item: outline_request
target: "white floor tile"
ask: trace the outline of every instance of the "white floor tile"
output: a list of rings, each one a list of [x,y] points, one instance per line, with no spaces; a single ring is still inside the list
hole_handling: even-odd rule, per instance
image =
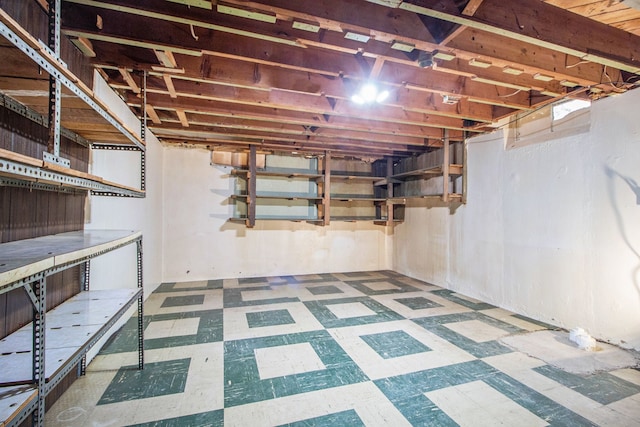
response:
[[[482,381],[473,382],[425,393],[426,397],[432,401],[450,417],[462,427],[491,427],[500,425],[509,426],[519,426],[542,427],[549,424]]]
[[[469,320],[460,322],[444,324],[444,326],[478,343],[496,340],[508,335],[509,335],[509,332],[503,330],[478,320]]]
[[[257,365],[259,373],[261,379],[265,379],[274,378],[314,371],[327,369],[309,342],[296,344],[280,346],[260,348],[254,350]]]

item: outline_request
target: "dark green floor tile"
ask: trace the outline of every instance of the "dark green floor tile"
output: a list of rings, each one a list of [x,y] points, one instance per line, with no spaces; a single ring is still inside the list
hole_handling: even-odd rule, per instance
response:
[[[138,370],[136,366],[127,366],[120,368],[96,405],[100,405],[161,396],[172,394],[182,393],[186,384],[190,362],[190,358],[152,363],[145,364],[144,370]]]
[[[344,273],[341,273],[346,277],[354,278],[359,277],[369,277],[372,275],[368,272],[348,272]]]
[[[224,413],[222,409],[213,411],[166,419],[145,423],[138,424],[127,426],[128,427],[184,427],[188,426],[193,427],[224,427]]]
[[[254,277],[250,278],[239,278],[237,282],[241,285],[252,284],[256,284],[269,283],[269,281],[267,277]]]
[[[607,405],[638,393],[640,393],[640,386],[627,381],[606,372],[596,373],[589,375],[580,375],[567,372],[549,365],[545,365],[532,369],[535,371],[601,404]]]
[[[246,313],[249,328],[263,327],[281,325],[290,324],[294,324],[295,322],[288,310],[284,309],[279,310],[274,310],[258,312],[250,312]]]
[[[364,427],[365,425],[360,418],[355,410],[348,410],[339,412],[322,416],[282,425],[278,427],[330,427],[334,426],[353,427]]]
[[[485,310],[489,309],[496,308],[496,306],[483,302],[475,303],[459,297],[456,294],[455,296],[453,291],[445,289],[430,291],[434,294],[444,298],[450,301],[468,308],[474,310]]]
[[[277,285],[266,285],[268,286],[263,286],[244,288],[228,288],[223,290],[223,306],[226,308],[250,306],[258,305],[273,304],[288,302],[298,302],[300,298],[294,297],[285,297],[268,299],[245,301],[242,300],[242,292],[260,290],[271,290],[273,286],[279,286]]]
[[[406,276],[391,270],[382,270],[380,271],[376,271],[375,273],[381,274],[386,276],[389,277],[395,277],[397,278],[406,277]]]
[[[287,283],[292,284],[304,284],[313,283],[334,282],[338,280],[332,274],[328,273],[323,273],[321,274],[301,275],[296,277],[292,276],[281,276]]]
[[[428,299],[424,297],[414,297],[412,298],[405,298],[393,299],[396,301],[408,307],[413,310],[427,309],[432,308],[438,307],[442,307],[442,305]]]
[[[184,296],[166,297],[164,301],[161,306],[162,308],[169,307],[187,306],[194,305],[203,305],[205,296],[203,293],[202,295],[190,295]]]
[[[371,279],[347,281],[343,282],[351,286],[364,294],[369,296],[380,295],[394,294],[410,292],[418,292],[422,290],[402,282],[392,277],[388,278],[376,279]],[[365,284],[369,283],[375,283],[377,282],[387,282],[398,287],[395,289],[373,290]]]
[[[306,289],[311,293],[314,295],[320,295],[335,294],[344,293],[342,290],[337,287],[333,285],[326,285],[322,286],[318,286],[308,287]]]
[[[328,300],[310,301],[304,302],[305,306],[309,309],[325,328],[332,328],[367,324],[404,319],[402,316],[374,300],[368,297],[357,297],[353,298],[345,298]],[[340,319],[333,314],[328,307],[335,304],[346,304],[348,303],[361,303],[373,311],[375,315],[364,316]]]
[[[153,293],[181,292],[190,291],[198,291],[219,289],[223,288],[223,279],[216,279],[212,280],[208,280],[206,288],[200,287],[195,287],[191,288],[185,287],[175,288],[176,283],[172,282],[162,283],[159,287],[155,289]]]
[[[359,336],[364,341],[383,358],[387,359],[431,351],[430,348],[403,331],[399,330],[398,331],[386,332]]]
[[[232,341],[225,342],[224,356],[225,390],[225,407],[229,407],[306,392],[362,382],[369,380],[366,376],[326,330]],[[254,352],[257,349],[301,343],[309,343],[325,366],[325,369],[261,380]]]
[[[180,336],[152,339],[145,339],[145,349],[149,350],[154,349],[199,344],[213,342],[218,342],[223,340],[223,320],[222,309],[216,309],[212,310],[190,311],[178,313],[170,313],[147,316],[144,317],[143,323],[145,328],[153,321],[173,320],[177,319],[200,318],[197,334],[195,335]],[[136,351],[138,343],[137,326],[137,317],[132,317],[127,322],[119,331],[114,334],[100,351],[101,354],[112,354],[125,352]]]
[[[473,320],[477,320],[512,334],[524,332],[526,331],[518,327],[477,312],[468,312],[455,314],[412,319],[416,323],[426,329],[471,354],[476,357],[481,358],[503,354],[514,351],[496,340],[478,343],[444,326],[446,324]]]

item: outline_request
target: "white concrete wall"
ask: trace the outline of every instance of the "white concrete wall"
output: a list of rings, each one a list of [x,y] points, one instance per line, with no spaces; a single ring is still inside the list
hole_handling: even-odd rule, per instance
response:
[[[149,295],[161,282],[163,254],[162,233],[162,180],[163,148],[155,137],[149,132],[147,136],[146,167],[146,198],[130,198],[95,196],[90,196],[87,208],[85,229],[115,229],[138,230],[143,231],[143,272],[145,295]],[[123,283],[135,287],[136,269],[135,245],[129,245],[123,248],[96,258],[91,263],[91,289],[105,289],[123,287]],[[106,179],[140,189],[140,152],[129,152],[98,150],[93,150],[92,155],[90,172]],[[94,93],[108,104],[110,109],[126,121],[130,129],[139,129],[140,123],[123,101],[107,86],[100,76],[96,74]]]
[[[391,267],[391,238],[385,227],[367,223],[347,223],[333,222],[328,228],[302,222],[272,221],[258,222],[255,228],[249,229],[242,224],[227,222],[233,211],[228,198],[233,192],[233,178],[229,177],[230,168],[211,164],[208,150],[167,147],[164,158],[164,264],[163,281],[180,281],[238,277],[247,277],[386,269]]]
[[[640,167],[640,122],[637,111],[640,104],[640,90],[616,97],[595,102],[592,107],[590,132],[505,151],[503,131],[470,140],[468,154],[468,203],[452,213],[446,208],[407,208],[405,223],[396,227],[394,242],[394,270],[483,300],[516,312],[569,329],[580,325],[596,338],[640,350]]]

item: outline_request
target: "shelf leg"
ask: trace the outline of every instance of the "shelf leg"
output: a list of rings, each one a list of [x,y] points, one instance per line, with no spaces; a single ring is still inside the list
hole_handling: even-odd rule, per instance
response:
[[[449,130],[444,128],[443,133],[443,163],[442,167],[443,173],[443,193],[442,198],[443,202],[449,202],[450,198],[449,195],[450,173],[450,147]]]
[[[323,225],[327,226],[330,224],[331,208],[331,200],[330,196],[331,190],[331,162],[332,158],[331,151],[327,150],[325,153],[324,164],[324,171],[323,194]]]
[[[80,279],[81,291],[89,291],[90,287],[90,260],[88,260],[80,267]],[[86,355],[83,356],[78,367],[78,376],[84,376],[86,373]]]
[[[46,301],[46,278],[41,278],[33,283],[33,290],[38,303],[33,313],[33,380],[38,388],[38,400],[36,409],[33,414],[33,426],[44,426],[45,404],[45,393],[46,380],[45,361]]]
[[[257,175],[257,150],[255,145],[250,145],[249,162],[249,172],[247,178],[248,191],[247,208],[247,228],[254,228],[256,221],[256,207]]]
[[[138,363],[138,367],[140,370],[144,369],[144,314],[143,309],[144,297],[142,293],[138,299],[138,354],[139,358]],[[137,274],[138,288],[143,288],[143,258],[142,241],[141,239],[137,241]]]
[[[387,158],[387,169],[386,173],[387,179],[387,198],[394,198],[394,191],[393,184],[391,176],[393,175],[393,158]],[[386,206],[387,212],[387,226],[393,226],[394,217],[393,216],[394,212],[393,211],[393,203],[391,203],[387,200]]]

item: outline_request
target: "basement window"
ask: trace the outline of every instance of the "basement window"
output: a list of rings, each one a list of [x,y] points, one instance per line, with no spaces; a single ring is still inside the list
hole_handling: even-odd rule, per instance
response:
[[[587,108],[591,107],[591,102],[587,100],[575,99],[570,99],[572,100],[563,101],[553,104],[552,111],[552,115],[553,121],[557,121],[561,120],[569,115],[574,112]]]
[[[511,119],[507,133],[506,144],[507,149],[519,148],[528,145],[552,141],[558,139],[567,138],[590,131],[590,107],[591,103],[589,100],[571,99],[557,102],[532,112],[524,112]]]

